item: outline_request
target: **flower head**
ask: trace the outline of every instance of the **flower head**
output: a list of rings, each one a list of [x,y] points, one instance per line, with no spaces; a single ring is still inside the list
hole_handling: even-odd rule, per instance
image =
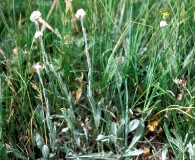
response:
[[[163,21],[160,22],[160,27],[163,28],[167,26],[167,22],[163,20]]]
[[[37,71],[39,71],[41,68],[41,66],[38,61],[37,63],[33,64],[33,68]]]
[[[41,13],[38,11],[33,11],[30,17],[30,20],[35,23],[37,23],[37,22],[41,16]]]
[[[41,31],[36,31],[35,35],[33,36],[37,39],[42,38],[43,34]]]
[[[86,14],[86,12],[82,9],[80,9],[76,12],[75,17],[78,19],[83,19]]]
[[[169,17],[169,12],[163,12],[162,15],[163,15],[163,19],[165,19],[168,15]]]

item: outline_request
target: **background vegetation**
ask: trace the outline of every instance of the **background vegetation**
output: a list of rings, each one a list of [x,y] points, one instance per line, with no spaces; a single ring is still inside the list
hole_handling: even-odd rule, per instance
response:
[[[194,108],[195,96],[195,79],[194,75],[195,41],[195,4],[193,0],[160,0],[156,1],[148,0],[87,0],[83,1],[73,0],[34,0],[26,1],[20,0],[5,1],[1,0],[0,13],[0,66],[0,141],[0,156],[4,159],[165,159],[195,159],[195,112]],[[43,32],[43,37],[39,39],[34,38],[36,27],[30,20],[30,14],[36,10],[40,11],[42,19],[46,22],[39,22],[40,27],[46,24],[46,28]],[[75,18],[75,12],[82,7],[86,14],[83,21],[87,36],[87,50],[80,21]],[[92,74],[90,79],[88,75],[89,71],[86,53],[89,52]],[[161,28],[160,23],[164,19],[168,25]],[[169,12],[168,16],[163,18],[162,12]],[[91,82],[91,91],[87,88]],[[36,68],[38,61],[41,68]]]

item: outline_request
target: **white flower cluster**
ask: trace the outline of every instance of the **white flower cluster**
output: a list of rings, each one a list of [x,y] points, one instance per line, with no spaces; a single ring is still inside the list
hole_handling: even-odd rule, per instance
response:
[[[39,22],[38,22],[41,17],[41,13],[38,11],[33,11],[30,17],[30,20],[35,23],[36,27],[37,25],[37,30],[34,36],[35,39],[39,39],[42,38],[43,34],[42,29],[40,32],[39,29]]]
[[[167,26],[167,22],[164,20],[163,19],[160,23],[160,27],[163,28]]]
[[[86,12],[82,9],[80,9],[76,12],[75,17],[80,20],[83,19],[86,14]]]
[[[30,20],[35,23],[37,23],[40,17],[41,17],[41,13],[38,11],[33,11],[33,12],[30,17]]]
[[[38,62],[34,64],[33,63],[33,68],[38,71],[42,68],[39,62]]]
[[[42,38],[43,34],[41,31],[36,31],[35,35],[33,36],[37,39],[38,39]]]

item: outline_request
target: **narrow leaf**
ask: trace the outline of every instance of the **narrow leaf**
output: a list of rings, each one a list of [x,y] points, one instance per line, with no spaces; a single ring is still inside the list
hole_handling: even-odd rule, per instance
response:
[[[100,141],[104,142],[109,140],[109,136],[105,136],[101,134],[100,135],[99,134],[96,140],[96,141]]]
[[[137,128],[134,136],[132,140],[130,146],[129,144],[129,149],[131,149],[134,145],[134,144],[138,142],[138,141],[141,137],[144,131],[144,123],[143,119],[140,119],[140,122],[138,128]]]
[[[49,149],[47,145],[45,145],[41,148],[43,149],[41,150],[44,158],[48,158],[49,156]]]
[[[42,148],[44,144],[44,142],[41,136],[37,133],[36,132],[35,139],[36,143],[39,149],[43,149]]]
[[[184,68],[191,62],[193,62],[194,50],[193,48],[192,50],[188,55],[184,61],[183,64],[183,68]]]
[[[125,128],[125,120],[123,119],[120,120],[120,125],[117,131],[117,135],[118,137],[124,132]]]
[[[117,127],[115,122],[112,122],[111,129],[110,140],[115,144],[116,144],[117,138]]]
[[[133,131],[134,130],[139,126],[140,122],[139,120],[135,119],[131,121],[128,126],[128,133]]]
[[[127,157],[132,156],[137,156],[141,154],[143,154],[143,150],[139,149],[140,150],[134,149],[133,151],[129,149],[127,149],[127,150],[122,156],[122,157],[126,157],[129,156]]]

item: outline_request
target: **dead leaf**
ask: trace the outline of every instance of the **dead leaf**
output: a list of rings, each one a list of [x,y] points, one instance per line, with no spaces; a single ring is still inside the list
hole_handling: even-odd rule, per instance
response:
[[[39,92],[40,92],[38,88],[39,88],[35,83],[31,82],[30,85],[31,83],[32,88],[38,91]]]
[[[91,125],[90,127],[89,118],[87,117],[86,116],[85,123],[86,128],[88,131],[92,129]]]
[[[182,100],[183,95],[181,94],[183,93],[181,93],[177,95],[177,100]]]
[[[187,81],[188,80],[183,79],[179,79],[175,78],[173,81],[177,84],[178,84],[182,92],[183,91],[184,91],[186,87]]]
[[[55,30],[42,18],[38,18],[40,19],[38,20],[40,24],[41,24],[45,27],[47,28],[55,34],[56,34]]]
[[[143,151],[144,157],[145,160],[148,160],[150,155],[150,149],[148,147],[144,147]]]
[[[160,124],[160,120],[156,118],[153,118],[148,120],[148,125],[149,131],[153,132],[157,130],[159,128]]]
[[[18,56],[18,48],[16,47],[12,49],[12,53],[17,56]]]
[[[82,93],[82,86],[79,88],[78,89],[76,92],[76,97],[74,103],[75,104],[77,104],[81,97]]]
[[[53,11],[54,7],[56,7],[57,9],[58,0],[54,0],[52,5],[51,6],[51,7],[46,18],[46,20],[48,20]]]
[[[71,5],[72,0],[67,0],[65,1],[66,5],[66,15],[70,9],[71,12],[72,10],[72,3]]]
[[[143,155],[146,155],[150,153],[150,149],[148,147],[144,147],[143,153],[145,154]]]

